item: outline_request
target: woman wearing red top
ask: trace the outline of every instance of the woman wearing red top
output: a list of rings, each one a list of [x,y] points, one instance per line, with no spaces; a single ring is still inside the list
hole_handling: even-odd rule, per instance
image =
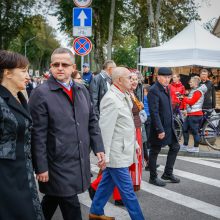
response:
[[[189,152],[199,152],[199,144],[200,140],[199,131],[200,124],[203,116],[202,106],[204,101],[204,95],[207,90],[207,86],[203,85],[199,87],[200,79],[198,76],[193,76],[195,77],[192,77],[189,83],[190,84],[191,90],[188,96],[183,98],[183,102],[184,110],[186,107],[187,116],[183,124],[183,131],[184,143],[181,147],[182,150],[186,150]],[[191,130],[194,140],[194,146],[191,148],[188,147],[189,137],[189,131]]]
[[[170,93],[172,104],[173,109],[174,109],[178,106],[180,106],[180,109],[183,109],[183,107],[180,100],[178,99],[178,95],[185,95],[185,88],[182,83],[181,83],[179,74],[174,73],[172,76],[172,80],[173,80],[169,86]]]

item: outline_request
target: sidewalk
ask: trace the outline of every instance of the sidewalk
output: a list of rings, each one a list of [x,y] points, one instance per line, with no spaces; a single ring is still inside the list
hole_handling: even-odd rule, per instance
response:
[[[216,158],[220,158],[220,151],[217,151],[212,149],[205,145],[200,144],[199,147],[200,151],[199,153],[195,153],[183,152],[179,151],[178,155],[181,156],[199,157],[201,157]],[[162,154],[166,154],[168,153],[169,147],[167,146],[163,148],[162,148],[160,153]]]

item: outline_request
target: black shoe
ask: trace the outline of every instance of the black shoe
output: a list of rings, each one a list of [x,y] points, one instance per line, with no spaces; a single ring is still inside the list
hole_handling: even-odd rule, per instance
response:
[[[180,179],[176,177],[172,174],[173,175],[168,175],[164,173],[161,177],[163,180],[170,180],[170,182],[175,183],[179,183],[180,181]]]
[[[148,165],[145,167],[145,171],[149,171],[150,169],[149,170],[149,165]]]
[[[151,179],[150,177],[149,182],[149,183],[154,185],[162,187],[166,186],[166,183],[159,178],[158,177],[154,179]]]
[[[88,190],[89,194],[91,200],[93,200],[94,196],[95,196],[96,190],[94,189],[90,186]]]
[[[122,200],[115,200],[115,205],[118,206],[124,206],[124,204]]]
[[[150,171],[149,165],[148,164],[145,168],[145,171]],[[157,164],[156,167],[157,168],[161,165]]]

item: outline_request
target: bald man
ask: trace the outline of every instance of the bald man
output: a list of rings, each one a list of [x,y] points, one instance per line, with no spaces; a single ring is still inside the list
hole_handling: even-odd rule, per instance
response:
[[[132,220],[143,220],[144,217],[133,189],[133,186],[130,174],[128,168],[131,164],[137,162],[136,152],[139,148],[135,136],[135,128],[132,113],[132,103],[128,94],[127,93],[131,86],[131,75],[129,70],[123,67],[116,67],[113,71],[112,77],[113,85],[111,85],[110,89],[103,98],[100,105],[100,118],[99,123],[103,139],[106,156],[106,164],[107,168],[103,171],[103,176],[95,195],[92,204],[90,211],[89,219],[96,219],[109,220],[116,219],[113,217],[108,217],[104,215],[104,207],[112,193],[115,186],[119,189],[122,200],[127,209]]]

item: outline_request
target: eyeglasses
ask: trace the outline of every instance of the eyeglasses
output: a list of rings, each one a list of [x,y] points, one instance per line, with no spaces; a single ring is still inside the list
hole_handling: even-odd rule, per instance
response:
[[[77,78],[74,79],[80,80],[83,78],[79,77]]]
[[[73,65],[74,64],[62,63],[52,63],[51,66],[55,68],[59,68],[61,64],[61,67],[66,68]]]

